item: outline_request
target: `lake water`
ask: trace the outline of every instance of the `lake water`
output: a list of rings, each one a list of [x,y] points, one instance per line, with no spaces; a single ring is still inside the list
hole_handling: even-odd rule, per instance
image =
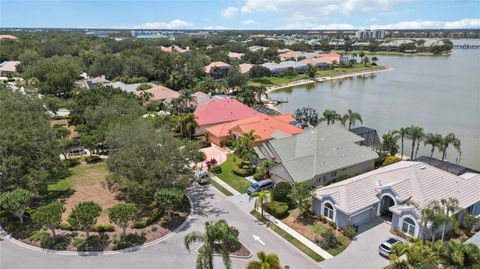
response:
[[[324,82],[315,84],[278,90],[269,94],[272,99],[288,99],[288,103],[278,105],[278,110],[284,113],[293,113],[297,108],[307,106],[316,108],[320,114],[326,109],[333,109],[342,115],[350,109],[361,114],[364,121],[363,125],[377,130],[380,136],[388,131],[411,125],[423,126],[425,132],[439,133],[443,135],[452,132],[462,140],[462,152],[460,164],[480,170],[480,49],[457,49],[449,56],[377,56],[381,65],[393,68],[393,71]],[[456,162],[460,155],[451,147],[447,153],[447,159],[452,162]],[[421,145],[418,156],[425,155],[429,156],[430,145],[425,148]],[[405,155],[410,155],[409,140],[405,144]],[[464,44],[472,41],[458,40],[454,43]],[[436,152],[433,157],[441,158],[440,154]],[[478,43],[478,39],[473,42]]]

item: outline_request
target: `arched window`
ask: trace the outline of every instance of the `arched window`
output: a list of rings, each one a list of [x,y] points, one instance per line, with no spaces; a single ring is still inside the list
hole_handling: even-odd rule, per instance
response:
[[[325,203],[324,206],[324,210],[323,215],[328,218],[332,220],[333,220],[334,216],[334,210],[332,204],[329,203]]]
[[[402,227],[402,231],[412,236],[415,236],[415,232],[416,226],[415,221],[409,217],[407,217],[403,219]]]

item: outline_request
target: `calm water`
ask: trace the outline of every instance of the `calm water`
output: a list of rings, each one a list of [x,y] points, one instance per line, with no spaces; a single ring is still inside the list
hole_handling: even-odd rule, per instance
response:
[[[377,56],[380,64],[394,69],[393,71],[326,82],[280,90],[270,93],[271,98],[288,99],[289,102],[278,106],[279,111],[286,113],[293,113],[298,107],[309,106],[314,107],[321,113],[326,109],[333,109],[342,114],[351,109],[362,114],[364,125],[378,130],[380,136],[384,133],[404,126],[415,125],[423,127],[426,132],[439,133],[443,135],[452,132],[461,139],[462,149],[461,164],[473,168],[480,169],[480,49],[470,49],[468,50],[455,50],[451,56]],[[447,157],[450,162],[455,162],[460,155],[453,149],[449,149]],[[425,149],[422,144],[418,155],[429,155],[429,147]],[[409,155],[410,151],[409,142],[406,142],[405,155]],[[434,156],[442,157],[437,151]]]

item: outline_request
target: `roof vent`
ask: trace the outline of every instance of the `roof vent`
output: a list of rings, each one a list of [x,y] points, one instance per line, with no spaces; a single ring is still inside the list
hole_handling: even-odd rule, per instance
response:
[[[421,165],[420,167],[419,165],[419,169],[424,170],[426,169],[426,166],[425,165]]]

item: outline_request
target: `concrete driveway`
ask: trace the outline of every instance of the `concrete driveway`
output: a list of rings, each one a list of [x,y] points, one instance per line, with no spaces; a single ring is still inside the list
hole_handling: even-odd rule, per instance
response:
[[[221,148],[214,144],[213,144],[209,147],[200,149],[200,151],[204,152],[206,156],[206,157],[205,161],[199,164],[196,165],[202,168],[206,169],[206,162],[212,159],[216,159],[218,165],[226,161],[227,157],[227,156],[231,151],[227,149]]]
[[[378,219],[360,227],[359,232],[355,240],[351,243],[349,247],[340,254],[331,259],[324,261],[320,263],[321,267],[325,269],[379,269],[383,268],[389,264],[389,260],[379,255],[378,251],[378,247],[383,241],[392,236],[390,232],[390,224],[383,221],[382,219],[378,218]]]
[[[195,268],[195,261],[197,256],[193,251],[189,253],[185,248],[183,242],[185,235],[192,231],[203,231],[205,222],[225,219],[231,225],[235,226],[240,231],[239,240],[250,249],[254,255],[251,259],[256,259],[255,253],[261,250],[278,253],[282,265],[289,265],[291,269],[319,268],[319,265],[283,239],[238,207],[212,186],[195,186],[191,188],[190,193],[195,209],[190,222],[180,231],[166,240],[158,244],[143,248],[135,252],[121,254],[92,257],[67,256],[44,252],[40,252],[24,248],[13,243],[8,240],[0,241],[0,269],[30,268],[43,269],[62,269],[66,268],[73,269],[95,268],[110,269],[137,268],[156,268]],[[248,260],[242,259],[232,259],[232,269],[243,269]],[[214,268],[224,268],[220,258],[214,258]],[[254,240],[253,235],[260,237],[262,242]],[[191,249],[195,249],[200,245],[196,244]],[[242,197],[243,201],[247,203],[246,197]]]

